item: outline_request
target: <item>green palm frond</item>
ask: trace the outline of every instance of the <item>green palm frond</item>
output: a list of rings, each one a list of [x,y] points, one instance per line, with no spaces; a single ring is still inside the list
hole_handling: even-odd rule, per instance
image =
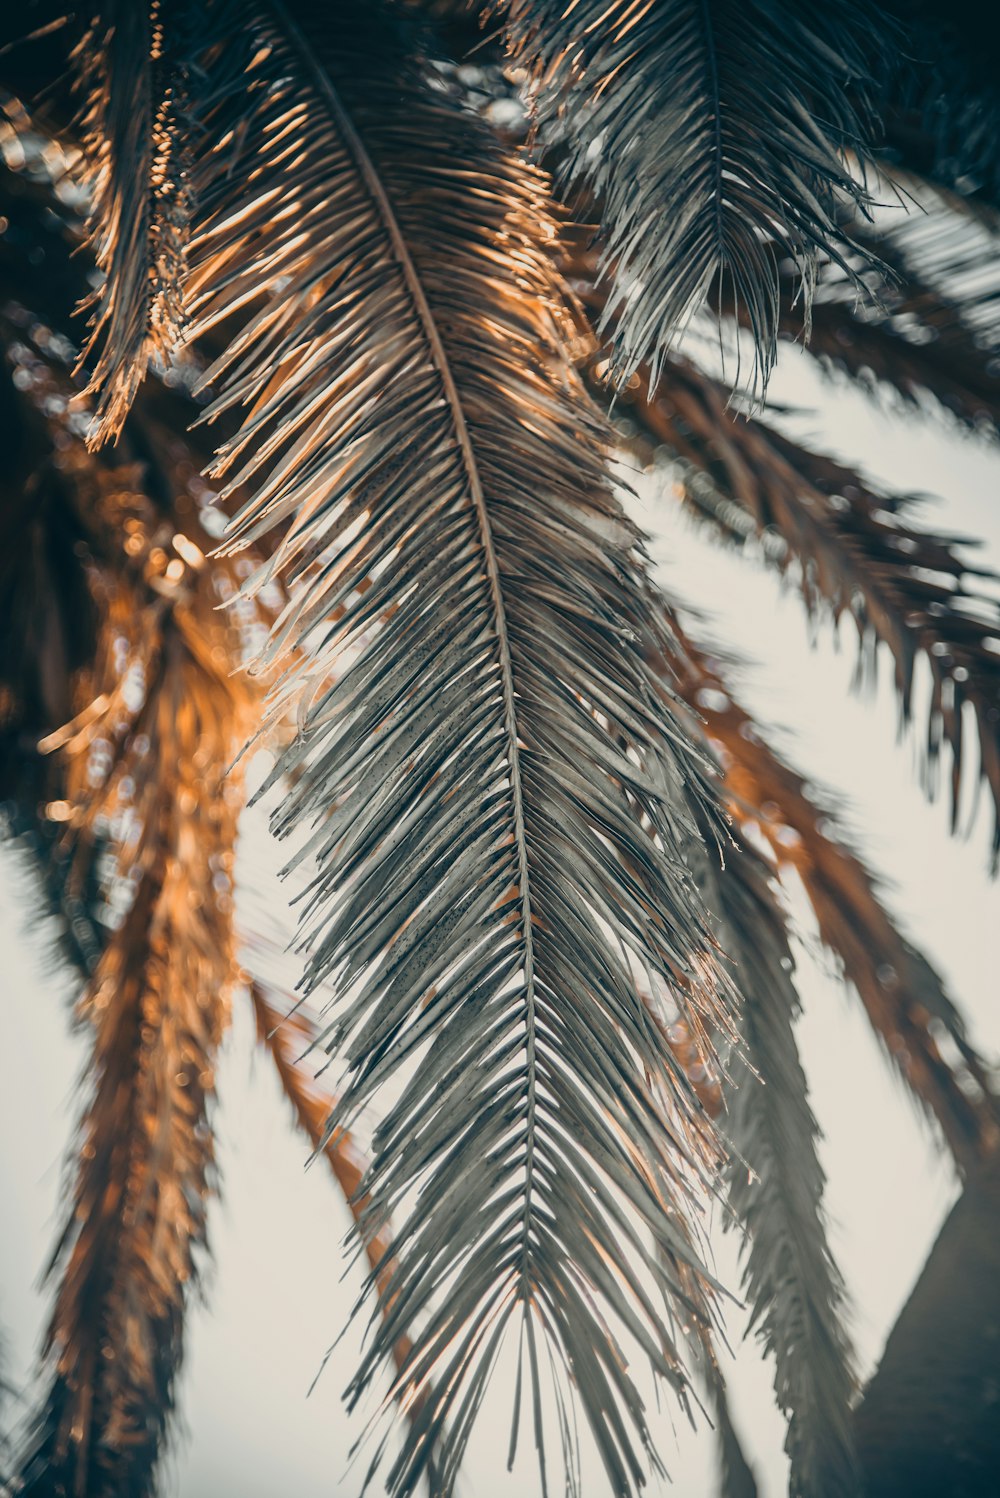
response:
[[[242,45],[222,50],[208,93],[201,202],[188,294],[197,332],[246,318],[204,378],[216,392],[207,419],[242,406],[246,414],[216,464],[256,490],[234,521],[234,546],[285,525],[270,565],[291,591],[269,655],[301,650],[273,703],[299,702],[300,737],[274,773],[294,772],[275,830],[309,829],[317,871],[302,905],[307,992],[330,980],[337,996],[324,1043],[347,1071],[329,1130],[343,1127],[397,1079],[403,1090],[374,1133],[365,1225],[375,1232],[392,1216],[400,1258],[349,1399],[357,1402],[406,1329],[415,1343],[401,1380],[435,1383],[388,1479],[392,1492],[409,1491],[439,1441],[441,1492],[448,1493],[497,1348],[508,1327],[522,1325],[536,1387],[539,1333],[571,1371],[615,1491],[629,1492],[651,1440],[639,1398],[591,1297],[631,1330],[661,1376],[683,1392],[675,1351],[643,1279],[662,1280],[643,1234],[669,1236],[660,1176],[684,1203],[708,1125],[636,990],[640,973],[663,1000],[718,1014],[710,942],[680,849],[709,793],[702,768],[669,714],[668,690],[646,664],[662,643],[638,537],[609,488],[605,431],[583,394],[565,350],[566,320],[549,251],[554,232],[541,177],[502,151],[480,120],[431,85],[387,10],[338,7],[308,25],[278,6],[238,11]],[[646,1089],[647,1070],[667,1078],[677,1119],[669,1129]]]
[[[757,0],[748,5],[685,0],[586,0],[511,0],[505,13],[514,54],[530,70],[539,120],[564,142],[567,179],[586,184],[599,203],[610,292],[602,328],[612,331],[615,367],[624,382],[644,362],[656,386],[667,345],[720,280],[744,311],[754,339],[756,369],[765,384],[774,358],[780,311],[779,262],[787,257],[798,268],[806,324],[817,256],[829,257],[848,269],[837,212],[843,196],[865,205],[867,192],[840,155],[844,148],[863,149],[870,128],[867,116],[868,74],[884,41],[872,11],[842,1],[821,7]]]
[[[719,918],[719,935],[744,994],[741,1033],[744,1048],[733,1058],[725,1131],[730,1148],[727,1172],[730,1204],[746,1233],[743,1288],[760,1341],[774,1361],[775,1394],[788,1423],[785,1448],[790,1459],[789,1498],[853,1498],[859,1487],[849,1416],[855,1385],[850,1348],[843,1324],[845,1290],[827,1242],[822,1206],[824,1176],[816,1152],[819,1130],[808,1103],[808,1090],[795,1039],[794,1022],[801,1008],[791,975],[793,966],[784,922],[760,856],[745,848],[731,854],[725,869],[712,879]]]

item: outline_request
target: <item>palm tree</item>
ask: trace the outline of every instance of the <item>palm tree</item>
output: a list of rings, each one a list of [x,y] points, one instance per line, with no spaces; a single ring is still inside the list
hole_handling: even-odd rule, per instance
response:
[[[804,779],[778,756],[733,695],[733,665],[659,589],[612,474],[615,454],[673,467],[677,498],[722,541],[796,580],[809,615],[856,624],[862,672],[888,653],[905,723],[918,661],[934,682],[924,733],[927,789],[947,760],[953,821],[970,774],[986,786],[1000,852],[1000,613],[957,539],[921,526],[908,499],[782,434],[762,404],[780,340],[801,337],[830,373],[997,439],[1000,111],[993,30],[950,6],[799,6],[788,0],[378,0],[103,0],[81,19],[43,2],[5,24],[0,336],[6,354],[1,792],[81,981],[77,1018],[92,1044],[65,1225],[54,1248],[39,1405],[18,1459],[17,1491],[78,1497],[153,1492],[214,1194],[214,1067],[233,1003],[249,1003],[298,1121],[350,1202],[355,1247],[366,1256],[371,1335],[347,1393],[354,1406],[388,1368],[399,1450],[373,1446],[389,1492],[450,1494],[500,1346],[519,1348],[512,1455],[524,1401],[544,1474],[548,1438],[539,1392],[551,1365],[559,1391],[556,1439],[573,1493],[576,1410],[584,1413],[613,1492],[631,1495],[661,1459],[623,1348],[637,1350],[685,1408],[708,1391],[731,1495],[755,1491],[729,1416],[717,1349],[721,1300],[705,1264],[698,1202],[720,1197],[745,1233],[743,1284],[786,1420],[793,1496],[855,1495],[866,1478],[842,1281],[826,1240],[822,1171],[793,1024],[799,1009],[780,879],[794,873],[889,1059],[966,1176],[996,1157],[1000,1095],[938,973],[899,929],[872,874]],[[265,732],[275,758],[266,785],[298,910],[292,983],[278,933],[242,932],[232,885],[245,745]],[[336,1060],[337,1094],[321,1092],[309,1049]]]

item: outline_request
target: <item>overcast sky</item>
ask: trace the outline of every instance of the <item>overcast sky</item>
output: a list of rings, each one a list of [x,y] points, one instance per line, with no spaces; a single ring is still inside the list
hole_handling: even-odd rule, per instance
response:
[[[219,1151],[226,1194],[212,1216],[215,1263],[207,1307],[192,1314],[181,1400],[186,1432],[171,1463],[166,1491],[181,1498],[273,1498],[298,1492],[358,1494],[366,1464],[347,1469],[348,1451],[363,1422],[346,1418],[339,1399],[357,1355],[360,1332],[348,1331],[310,1399],[305,1394],[328,1345],[339,1334],[358,1288],[355,1275],[341,1283],[346,1212],[323,1168],[303,1171],[305,1153],[263,1057],[254,1058],[250,1016],[239,1012],[219,1070]],[[943,972],[981,1047],[1000,1053],[1000,1024],[986,942],[997,920],[997,890],[986,879],[986,807],[969,842],[949,841],[945,806],[927,806],[916,784],[912,742],[898,744],[888,668],[876,702],[850,696],[854,645],[846,625],[839,654],[825,628],[811,650],[799,601],[760,569],[713,547],[691,529],[668,494],[643,481],[638,506],[668,587],[713,616],[715,636],[748,658],[739,695],[765,722],[784,727],[780,744],[799,766],[846,797],[850,824],[875,867],[894,882],[890,903],[906,928]],[[923,1126],[881,1059],[855,997],[818,965],[808,942],[797,954],[805,1014],[798,1030],[815,1110],[822,1124],[834,1247],[854,1299],[852,1328],[863,1373],[869,1374],[957,1189]],[[8,1372],[26,1378],[48,1304],[36,1280],[61,1215],[61,1164],[75,1113],[74,1086],[86,1047],[67,1032],[67,984],[46,968],[44,934],[27,930],[25,894],[15,860],[0,852],[0,945],[6,1013],[0,1065],[0,1195],[6,1215],[0,1239],[0,1324],[8,1341]],[[771,388],[775,400],[810,409],[792,427],[899,489],[937,492],[947,503],[926,507],[926,523],[985,537],[988,558],[1000,566],[1000,457],[983,443],[947,432],[927,415],[887,416],[850,391],[821,384],[805,356],[787,353]],[[741,1432],[757,1468],[763,1498],[784,1495],[782,1428],[770,1402],[770,1371],[745,1344],[739,1314],[731,1317],[731,1339],[739,1354],[729,1373]],[[512,1387],[503,1368],[472,1445],[463,1493],[488,1498],[539,1493],[530,1439],[525,1439],[513,1477],[504,1468]],[[677,1498],[705,1498],[715,1457],[709,1432],[672,1431],[676,1412],[665,1406],[656,1420]],[[734,1245],[728,1236],[718,1249],[720,1272],[735,1289]],[[605,1486],[595,1468],[584,1486],[591,1498],[604,1498]]]

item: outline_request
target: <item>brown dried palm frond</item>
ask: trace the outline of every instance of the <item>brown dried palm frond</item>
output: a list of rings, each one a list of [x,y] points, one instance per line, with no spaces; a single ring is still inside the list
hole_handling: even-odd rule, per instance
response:
[[[987,784],[994,805],[993,859],[1000,855],[1000,604],[978,581],[994,577],[964,560],[959,549],[977,544],[968,538],[922,529],[908,518],[916,500],[885,494],[862,476],[825,455],[798,445],[770,426],[731,408],[731,391],[679,355],[670,359],[658,392],[650,399],[648,383],[639,375],[636,386],[616,397],[620,412],[631,424],[635,451],[647,461],[658,444],[680,459],[691,475],[681,492],[691,511],[725,539],[741,546],[750,535],[762,539],[761,557],[784,573],[793,564],[807,609],[851,618],[859,635],[859,676],[874,671],[879,644],[889,649],[903,723],[912,721],[915,668],[919,659],[930,669],[931,690],[922,742],[922,780],[929,795],[934,793],[943,748],[949,751],[952,828],[956,827],[963,784],[970,771],[962,713],[967,704],[974,713],[978,754],[977,779]],[[600,366],[592,367],[592,387],[601,391]]]
[[[31,706],[20,739],[4,736],[16,770],[14,789],[41,826],[64,911],[103,895],[103,925],[81,956],[90,970],[76,1014],[94,1038],[71,1190],[73,1205],[48,1268],[59,1287],[43,1350],[46,1390],[21,1459],[19,1492],[73,1495],[148,1494],[173,1404],[174,1379],[181,1355],[184,1308],[196,1280],[214,1171],[210,1111],[215,1053],[228,1017],[228,988],[235,974],[229,882],[240,790],[225,771],[250,728],[249,693],[230,679],[235,631],[216,614],[216,577],[197,542],[180,530],[172,478],[125,450],[111,462],[88,455],[82,438],[90,419],[71,412],[70,349],[42,322],[6,304],[0,322],[9,368],[4,371],[5,392],[15,389],[16,428],[29,456],[30,474],[17,473],[6,512],[15,556],[39,534],[37,550],[66,557],[65,573],[88,599],[96,628],[93,659],[84,633],[76,658],[26,631],[18,702]],[[79,709],[69,725],[48,736],[53,771],[46,777],[32,763],[39,729],[68,706]],[[152,497],[165,487],[173,504]]]
[[[993,1071],[970,1040],[964,1022],[930,961],[903,935],[883,903],[876,880],[836,826],[831,810],[815,804],[802,777],[776,754],[745,710],[734,700],[719,659],[683,635],[683,653],[676,658],[680,689],[720,752],[734,814],[764,836],[779,868],[795,869],[812,907],[820,939],[859,997],[893,1067],[925,1111],[937,1123],[961,1171],[992,1153],[1000,1140],[1000,1094]]]
[[[215,1055],[229,1016],[229,988],[235,976],[229,879],[240,799],[238,783],[224,773],[247,728],[239,696],[211,656],[220,632],[201,608],[145,606],[127,595],[109,603],[104,691],[60,739],[70,757],[65,802],[79,820],[72,833],[84,850],[90,833],[109,821],[117,870],[109,895],[120,913],[77,1011],[95,1035],[71,1213],[48,1270],[58,1277],[58,1293],[44,1348],[53,1377],[22,1471],[23,1491],[85,1495],[148,1494],[173,1400],[173,1383],[180,1357],[185,1303],[197,1278],[207,1199],[214,1185],[213,1142],[207,1119],[213,1092]],[[125,629],[139,621],[144,634],[124,672],[112,657]],[[141,691],[142,704],[130,714],[129,694]]]

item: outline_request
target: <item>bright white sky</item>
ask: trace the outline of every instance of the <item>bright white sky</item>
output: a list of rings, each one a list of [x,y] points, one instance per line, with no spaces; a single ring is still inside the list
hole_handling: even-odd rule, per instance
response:
[[[265,1058],[254,1056],[250,1016],[239,1013],[220,1069],[219,1150],[226,1198],[213,1214],[214,1267],[207,1309],[193,1313],[181,1399],[186,1434],[171,1464],[165,1491],[176,1498],[273,1498],[295,1492],[359,1494],[366,1463],[347,1469],[348,1450],[363,1424],[345,1417],[339,1398],[357,1354],[359,1332],[349,1330],[310,1399],[305,1392],[354,1300],[356,1277],[342,1283],[341,1237],[348,1217],[323,1167],[304,1172],[305,1145],[294,1133]],[[810,651],[799,601],[756,567],[711,546],[690,529],[671,500],[644,482],[638,507],[669,588],[714,615],[716,636],[756,663],[742,675],[741,696],[766,721],[789,729],[781,744],[807,773],[849,796],[849,820],[875,866],[893,881],[892,908],[944,974],[987,1052],[1000,1053],[1000,1021],[986,945],[997,918],[997,890],[986,879],[987,818],[982,814],[970,843],[949,841],[944,805],[926,806],[914,780],[912,743],[897,746],[888,672],[875,703],[849,695],[855,653],[847,628],[838,654],[826,629]],[[798,1034],[822,1128],[834,1247],[854,1298],[853,1329],[863,1374],[869,1374],[957,1188],[900,1088],[889,1076],[855,999],[802,949],[798,978],[806,1010]],[[5,1042],[0,1054],[0,1197],[6,1208],[0,1243],[0,1323],[7,1337],[9,1374],[26,1377],[48,1305],[36,1282],[62,1212],[61,1165],[75,1112],[74,1087],[85,1047],[67,1034],[65,982],[47,969],[44,933],[29,931],[18,867],[7,851],[0,857],[0,942],[6,979]],[[771,387],[774,400],[813,409],[794,426],[897,488],[942,494],[948,504],[927,506],[925,522],[988,538],[987,558],[1000,567],[1000,451],[943,429],[928,416],[888,417],[851,392],[821,384],[807,358],[788,352]],[[766,1498],[784,1498],[782,1427],[771,1406],[769,1378],[736,1315],[730,1337],[740,1354],[730,1376],[738,1422]],[[504,1469],[512,1388],[502,1368],[495,1396],[485,1409],[472,1447],[462,1492],[480,1498],[531,1498],[540,1491],[527,1430],[513,1476]],[[709,1431],[672,1433],[672,1409],[656,1416],[676,1498],[703,1498],[712,1491],[713,1443]],[[730,1238],[719,1247],[719,1271],[736,1287]],[[606,1486],[595,1467],[584,1485],[589,1498],[604,1498]]]

